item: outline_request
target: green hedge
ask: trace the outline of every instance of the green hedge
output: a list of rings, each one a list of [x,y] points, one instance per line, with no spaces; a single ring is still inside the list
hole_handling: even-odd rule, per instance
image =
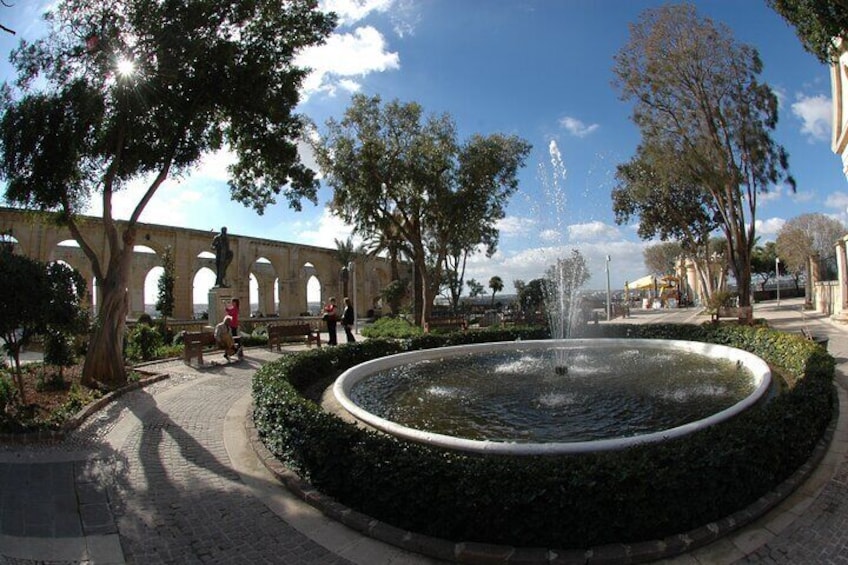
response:
[[[374,340],[294,355],[263,367],[254,379],[255,423],[265,444],[281,460],[323,492],[346,505],[397,527],[445,539],[530,547],[580,548],[609,543],[660,539],[716,521],[752,503],[787,478],[808,459],[832,418],[834,360],[825,350],[799,337],[762,328],[737,326],[604,325],[586,328],[594,336],[700,340],[730,345],[755,352],[790,378],[785,391],[763,406],[724,423],[680,439],[613,452],[582,455],[531,456],[474,455],[416,444],[358,428],[324,412],[302,393],[315,383],[328,382],[339,372],[362,361],[407,350],[475,342],[540,338],[539,330],[521,329],[458,333],[445,336],[427,335],[403,341]]]

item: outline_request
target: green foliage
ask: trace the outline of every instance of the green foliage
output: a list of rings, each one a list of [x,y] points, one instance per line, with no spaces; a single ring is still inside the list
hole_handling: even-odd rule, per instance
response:
[[[163,272],[158,282],[157,300],[155,306],[156,310],[159,311],[163,318],[167,318],[173,316],[175,305],[174,286],[176,282],[176,276],[172,246],[167,246],[162,258],[163,266]]]
[[[617,221],[640,213],[640,237],[647,239],[652,234],[680,240],[686,247],[702,247],[716,222],[728,239],[728,261],[739,288],[741,307],[750,305],[750,257],[755,241],[757,196],[782,182],[794,190],[795,182],[789,173],[787,152],[771,138],[778,120],[778,102],[773,88],[759,80],[763,64],[755,48],[737,43],[725,28],[715,25],[710,19],[700,17],[691,4],[671,4],[644,11],[638,22],[630,27],[630,39],[615,56],[615,82],[624,100],[634,100],[632,119],[640,130],[641,140],[636,157],[618,170],[627,195],[623,202],[614,194]]]
[[[74,352],[73,339],[64,333],[53,330],[49,330],[45,335],[44,344],[44,354],[43,359],[46,364],[57,366],[61,369],[57,374],[58,384],[62,382],[62,372],[61,368],[71,366],[75,363],[76,359]]]
[[[361,233],[384,235],[386,241],[401,239],[423,285],[424,304],[430,307],[444,272],[456,272],[455,280],[461,280],[458,266],[481,245],[490,256],[495,251],[499,235],[496,222],[504,217],[506,204],[518,187],[518,172],[532,148],[527,142],[515,136],[496,134],[487,136],[475,135],[465,142],[458,141],[456,125],[448,115],[426,117],[419,103],[384,102],[377,96],[355,95],[342,120],[329,120],[325,134],[316,139],[315,154],[327,182],[333,189],[333,207],[343,220],[352,224]]]
[[[833,40],[838,37],[845,39],[848,33],[848,8],[842,0],[767,0],[768,4],[791,25],[796,28],[796,32],[805,50],[817,57],[823,63],[829,64],[838,60],[838,52]]]
[[[388,304],[392,314],[397,315],[400,310],[400,306],[404,297],[406,296],[409,283],[409,281],[405,279],[395,279],[385,286],[381,292],[381,298]]]
[[[5,341],[7,350],[15,360],[15,377],[22,403],[24,401],[23,384],[19,361],[19,352],[34,336],[48,332],[53,334],[76,333],[85,328],[86,318],[81,308],[81,299],[85,292],[85,282],[79,273],[64,264],[57,262],[47,264],[13,253],[10,246],[0,245],[0,288],[4,289],[0,296],[0,308],[3,312],[0,322],[0,335]]]
[[[706,307],[707,313],[716,314],[720,308],[731,306],[733,300],[737,295],[728,291],[716,291],[708,299]]]
[[[8,417],[7,412],[15,400],[15,389],[13,384],[12,375],[8,372],[0,368],[0,429],[4,428],[4,423]]]
[[[423,332],[422,328],[414,325],[404,318],[400,317],[384,316],[367,325],[360,329],[361,334],[367,338],[406,338],[422,334]]]
[[[835,362],[825,350],[797,336],[745,326],[624,325],[586,326],[587,333],[594,336],[691,339],[722,343],[753,351],[791,376],[787,389],[771,401],[732,420],[677,440],[619,451],[572,456],[523,457],[465,454],[403,441],[349,424],[322,410],[305,391],[328,384],[337,373],[363,360],[398,351],[491,339],[516,339],[517,332],[467,332],[443,337],[426,335],[403,342],[387,341],[344,350],[344,346],[289,356],[264,366],[253,379],[254,419],[265,444],[283,461],[322,491],[349,507],[397,527],[447,539],[532,547],[582,548],[601,544],[660,539],[724,518],[772,490],[807,460],[832,417],[835,397],[832,384]]]
[[[56,214],[56,219],[69,226],[88,257],[109,257],[109,262],[91,259],[92,274],[102,282],[100,307],[87,354],[83,378],[117,386],[127,380],[120,347],[112,347],[112,339],[123,340],[126,314],[124,295],[137,229],[137,219],[166,178],[187,172],[205,156],[226,146],[236,158],[228,171],[231,198],[261,213],[281,195],[290,206],[299,211],[302,200],[317,202],[317,175],[300,161],[296,145],[305,129],[305,119],[293,111],[298,103],[298,91],[308,71],[295,64],[295,59],[306,47],[322,43],[335,27],[335,15],[321,11],[312,0],[231,2],[210,1],[178,2],[59,0],[46,16],[48,30],[42,40],[23,42],[10,56],[19,76],[13,84],[3,84],[4,110],[0,119],[0,180],[4,181],[5,202]],[[96,251],[77,222],[88,200],[102,194],[107,247]],[[112,195],[136,180],[147,184],[130,220],[119,224],[110,213]],[[132,61],[134,72],[122,75],[115,66],[122,58]]]
[[[157,330],[149,325],[138,323],[128,333],[126,343],[126,356],[128,360],[132,362],[143,361],[148,361],[156,358],[157,351],[163,344],[162,337]]]

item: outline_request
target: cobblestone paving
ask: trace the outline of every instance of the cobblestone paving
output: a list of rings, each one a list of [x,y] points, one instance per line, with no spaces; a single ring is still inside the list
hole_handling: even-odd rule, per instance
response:
[[[236,365],[201,372],[189,370],[180,363],[164,368],[172,377],[118,398],[60,443],[51,445],[7,446],[0,448],[0,462],[19,459],[24,450],[28,461],[68,459],[78,460],[80,480],[95,480],[107,493],[127,564],[241,563],[332,564],[348,563],[294,529],[254,497],[231,466],[223,441],[224,419],[231,405],[249,391],[251,377],[259,364],[250,360]],[[23,560],[0,556],[1,565],[24,565],[49,562]]]
[[[224,419],[230,406],[248,391],[250,384],[249,374],[236,376],[212,374],[156,394],[145,390],[135,392],[128,409],[145,422],[132,430],[112,464],[114,510],[127,562],[141,564],[180,563],[346,563],[289,526],[252,495],[230,467],[222,439]]]

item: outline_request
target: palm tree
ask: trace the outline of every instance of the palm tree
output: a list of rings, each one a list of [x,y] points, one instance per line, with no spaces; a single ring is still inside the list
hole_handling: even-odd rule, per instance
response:
[[[344,241],[334,238],[336,246],[336,258],[341,266],[341,276],[343,284],[343,297],[349,297],[348,291],[349,277],[348,265],[356,258],[356,250],[352,238],[350,236]]]
[[[488,285],[491,290],[492,288],[492,307],[494,307],[495,301],[495,294],[503,290],[504,286],[503,280],[498,276],[494,276],[490,278]]]

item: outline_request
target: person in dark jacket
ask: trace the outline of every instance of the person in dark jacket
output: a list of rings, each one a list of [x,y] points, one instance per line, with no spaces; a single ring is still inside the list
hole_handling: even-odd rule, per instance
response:
[[[355,313],[350,298],[346,297],[344,299],[344,308],[342,318],[342,323],[348,343],[352,343],[356,341],[352,331],[355,323]]]

